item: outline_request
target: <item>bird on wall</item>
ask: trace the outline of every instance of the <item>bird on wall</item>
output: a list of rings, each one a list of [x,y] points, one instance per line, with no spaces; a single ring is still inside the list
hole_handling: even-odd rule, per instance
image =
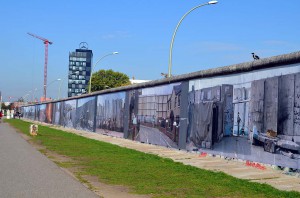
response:
[[[261,58],[259,56],[254,53],[252,53],[252,56],[254,60],[259,60]]]

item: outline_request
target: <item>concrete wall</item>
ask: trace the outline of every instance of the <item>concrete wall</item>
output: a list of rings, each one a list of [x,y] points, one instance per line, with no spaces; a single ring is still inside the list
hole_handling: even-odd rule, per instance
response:
[[[134,140],[173,148],[191,150],[199,150],[231,157],[256,161],[299,169],[300,131],[300,52],[283,55],[246,63],[197,72],[160,80],[102,91],[52,102],[52,119],[47,121],[67,127],[76,128],[76,123],[81,122],[80,129]],[[43,121],[42,113],[46,103],[21,107],[25,118]],[[271,151],[266,148],[263,141],[257,144],[257,137],[266,136],[269,129],[278,132],[275,143],[277,149]],[[96,104],[102,98],[112,98],[106,101],[102,110],[95,104],[94,120],[90,112],[93,105],[81,104],[87,98],[96,98]],[[174,106],[175,92],[180,92],[180,107],[171,113],[172,108],[168,110],[168,100]],[[86,125],[98,121],[97,117],[105,117],[102,123],[103,127],[99,130]],[[81,117],[75,114],[77,109],[83,116],[88,115],[90,121],[80,122]],[[89,113],[81,112],[84,106],[89,109]],[[292,152],[292,157],[283,153],[287,151]],[[50,117],[51,112],[47,111],[47,116]],[[276,144],[284,141],[284,144]],[[175,122],[176,116],[179,120]]]

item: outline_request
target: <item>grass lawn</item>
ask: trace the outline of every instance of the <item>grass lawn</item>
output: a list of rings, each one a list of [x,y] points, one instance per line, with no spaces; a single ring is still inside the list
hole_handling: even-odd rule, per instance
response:
[[[71,158],[77,163],[68,164],[68,166],[77,166],[84,167],[81,174],[88,175],[97,176],[101,182],[112,184],[116,184],[130,187],[131,191],[138,194],[150,194],[154,197],[252,197],[292,197],[290,198],[300,197],[300,193],[296,192],[288,192],[278,190],[268,185],[250,182],[246,180],[238,179],[220,172],[213,172],[186,165],[156,156],[121,147],[107,143],[89,139],[73,134],[43,126],[39,126],[39,135],[33,138],[34,141],[46,147],[46,149]],[[5,121],[29,136],[29,127],[30,123],[20,120],[13,119]]]

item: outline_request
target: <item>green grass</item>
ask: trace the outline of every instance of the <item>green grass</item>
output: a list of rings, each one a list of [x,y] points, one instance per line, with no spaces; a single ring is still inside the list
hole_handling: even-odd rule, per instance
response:
[[[80,175],[90,175],[99,177],[100,181],[105,183],[122,185],[127,186],[135,193],[142,194],[150,194],[154,197],[251,197],[292,197],[290,198],[300,197],[299,192],[292,192],[280,191],[268,185],[251,182],[246,180],[238,179],[220,172],[213,172],[186,165],[153,155],[144,153],[103,142],[89,139],[73,134],[43,126],[39,126],[39,135],[33,138],[33,140],[45,146],[47,150],[69,157],[76,162],[79,167],[84,167]],[[11,119],[6,121],[24,133],[29,135],[29,122]]]

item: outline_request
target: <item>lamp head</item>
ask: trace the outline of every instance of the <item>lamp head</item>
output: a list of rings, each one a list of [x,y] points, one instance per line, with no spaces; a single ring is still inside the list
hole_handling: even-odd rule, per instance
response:
[[[219,2],[217,1],[209,1],[208,4],[217,4]]]
[[[119,54],[119,52],[113,52],[112,54],[117,55],[115,54]]]

